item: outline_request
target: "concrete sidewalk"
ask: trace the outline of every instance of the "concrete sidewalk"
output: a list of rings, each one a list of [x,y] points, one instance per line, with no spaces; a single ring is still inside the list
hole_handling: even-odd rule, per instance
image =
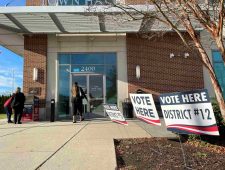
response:
[[[116,163],[113,139],[118,138],[151,137],[150,135],[135,123],[131,121],[129,122],[129,126],[125,126],[113,123],[109,121],[83,121],[85,122],[73,124],[70,122],[56,122],[52,123],[46,122],[39,122],[25,123],[21,125],[7,124],[1,122],[0,129],[0,168],[6,170],[17,170],[19,169],[24,170],[28,169],[33,170],[38,168],[43,169],[77,169],[85,170],[88,169],[116,169]]]
[[[74,124],[70,122],[56,122],[52,123],[46,122],[37,122],[25,123],[21,125],[8,124],[1,122],[0,129],[0,168],[6,170],[32,170],[36,169],[53,170],[85,170],[89,169],[94,170],[94,169],[109,170],[115,170],[116,166],[116,159],[113,139],[118,138],[128,138],[151,137],[149,133],[138,125],[136,120],[130,120],[128,126],[119,125],[106,120],[99,120],[97,121],[86,121]]]

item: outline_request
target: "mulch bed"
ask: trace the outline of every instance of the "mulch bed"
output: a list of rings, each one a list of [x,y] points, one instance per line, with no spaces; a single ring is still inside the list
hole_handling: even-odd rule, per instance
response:
[[[170,140],[166,138],[139,138],[135,139],[117,139],[114,141],[115,145],[118,169],[127,169],[131,170],[136,169],[140,170],[151,169],[155,170],[156,169],[169,170],[180,169],[178,170],[189,169],[201,169],[208,170],[206,169],[215,170],[225,170],[225,151],[224,146],[219,146],[218,150],[216,146],[210,145],[203,146],[194,142],[186,142],[182,143],[185,155],[186,163],[186,167],[185,165],[180,143],[179,140],[174,139]]]

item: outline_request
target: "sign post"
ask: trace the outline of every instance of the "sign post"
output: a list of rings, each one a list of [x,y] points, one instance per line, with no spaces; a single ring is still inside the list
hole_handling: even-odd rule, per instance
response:
[[[178,134],[181,148],[183,156],[185,167],[189,169],[186,162],[185,154],[180,137],[180,134],[187,134],[210,135],[219,135],[218,129],[212,107],[207,90],[206,89],[202,90],[199,90],[183,92],[174,93],[160,94],[160,102],[167,130],[172,131]]]

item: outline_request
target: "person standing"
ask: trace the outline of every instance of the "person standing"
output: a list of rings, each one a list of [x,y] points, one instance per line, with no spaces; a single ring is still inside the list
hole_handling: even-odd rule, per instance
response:
[[[22,124],[21,120],[24,106],[25,98],[24,94],[21,92],[21,88],[19,87],[17,87],[16,93],[14,99],[12,103],[12,107],[14,111],[14,123]]]
[[[76,119],[77,113],[78,111],[80,115],[80,121],[83,120],[85,119],[83,117],[82,119],[83,110],[83,106],[82,99],[85,98],[86,98],[87,102],[88,100],[82,88],[78,86],[78,84],[79,83],[75,82],[72,87],[72,95],[73,111],[73,123],[76,123]]]
[[[11,119],[12,111],[11,102],[13,101],[15,94],[14,94],[7,100],[6,101],[4,104],[4,109],[7,115],[7,122],[9,123],[13,123]]]

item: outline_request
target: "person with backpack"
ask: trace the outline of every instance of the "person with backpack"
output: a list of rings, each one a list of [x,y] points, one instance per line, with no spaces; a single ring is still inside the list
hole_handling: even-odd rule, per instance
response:
[[[11,105],[13,109],[14,113],[14,123],[22,124],[21,120],[24,107],[25,100],[25,96],[24,95],[21,91],[21,89],[22,88],[18,87],[17,88],[14,99],[13,100]]]
[[[12,119],[11,121],[12,109],[11,104],[14,98],[15,94],[14,94],[7,100],[6,101],[4,104],[4,109],[7,115],[7,122],[9,123],[13,123]]]
[[[78,111],[80,116],[80,121],[84,120],[83,116],[82,118],[83,110],[83,106],[82,99],[85,98],[88,102],[88,100],[82,88],[78,86],[78,84],[79,83],[75,82],[72,87],[72,96],[73,112],[73,123],[76,123],[76,119],[77,113]]]

